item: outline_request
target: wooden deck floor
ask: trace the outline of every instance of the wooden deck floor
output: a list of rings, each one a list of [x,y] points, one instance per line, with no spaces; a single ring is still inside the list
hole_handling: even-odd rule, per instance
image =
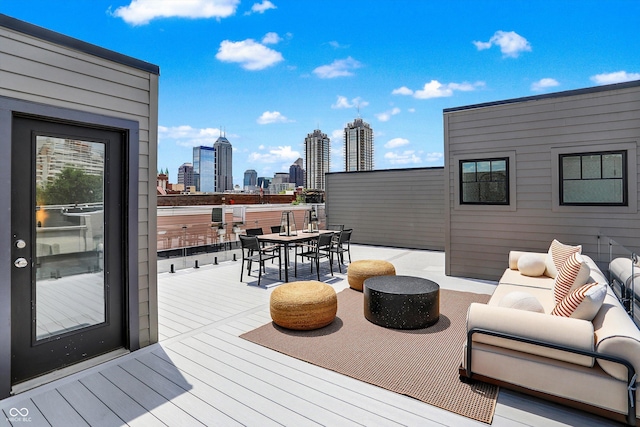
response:
[[[241,339],[238,335],[269,322],[268,303],[272,286],[277,285],[277,268],[268,266],[262,283],[268,288],[257,288],[255,276],[239,283],[240,262],[231,262],[159,274],[160,343],[0,401],[0,426],[145,426],[310,426],[393,426],[397,425],[414,426],[441,425],[448,426],[478,426],[482,424],[423,403],[306,363]],[[592,426],[615,425],[609,421],[501,389],[493,426]],[[494,284],[448,277],[443,274],[444,254],[436,252],[357,246],[353,245],[353,259],[377,258],[393,261],[399,274],[410,274],[430,278],[447,288],[490,294]],[[339,290],[346,287],[345,274],[335,273],[333,279],[324,268],[322,279]]]

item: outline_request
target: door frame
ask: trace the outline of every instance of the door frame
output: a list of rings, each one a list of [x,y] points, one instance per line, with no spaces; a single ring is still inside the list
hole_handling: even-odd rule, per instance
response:
[[[0,182],[11,183],[11,159],[12,123],[13,115],[17,114],[91,127],[105,127],[124,131],[127,147],[125,151],[126,161],[125,172],[127,181],[124,186],[126,205],[123,209],[125,235],[129,254],[123,265],[125,284],[124,292],[126,343],[128,350],[134,351],[140,348],[140,334],[138,280],[138,207],[139,181],[139,125],[137,121],[87,112],[0,96],[0,147],[6,155],[0,157]],[[0,281],[0,344],[11,343],[11,281]],[[0,400],[11,395],[11,345],[0,345]],[[11,256],[12,235],[10,226],[0,227],[0,277],[10,278],[12,265]],[[0,223],[11,224],[11,203],[0,204]],[[0,200],[11,201],[11,185],[1,185],[0,190]]]

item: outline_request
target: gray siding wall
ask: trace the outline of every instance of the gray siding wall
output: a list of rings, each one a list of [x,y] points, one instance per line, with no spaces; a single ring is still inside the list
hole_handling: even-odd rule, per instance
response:
[[[359,172],[330,173],[326,175],[326,204],[327,224],[342,224],[347,228],[354,228],[351,241],[355,243],[436,250],[444,250],[444,168],[405,169]]]
[[[156,202],[155,179],[157,156],[158,75],[75,50],[15,31],[0,26],[0,95],[21,100],[137,122],[139,126],[139,153],[137,161],[139,165],[138,177],[138,252],[131,255],[137,257],[138,277],[130,285],[138,288],[139,336],[139,346],[145,346],[157,341],[156,254]],[[1,141],[6,152],[9,148],[7,141]]]
[[[446,194],[446,274],[494,280],[498,279],[506,267],[509,250],[547,251],[553,238],[567,244],[582,244],[584,253],[596,258],[598,251],[598,236],[608,236],[636,253],[640,248],[640,224],[638,212],[638,142],[640,138],[640,84],[623,84],[586,91],[565,92],[552,96],[526,99],[516,102],[448,110],[444,112]],[[621,148],[628,151],[629,207],[580,207],[559,205],[559,154],[603,151]],[[459,204],[459,160],[495,157],[509,157],[511,170],[511,206],[471,206]],[[608,262],[608,255],[599,260]]]

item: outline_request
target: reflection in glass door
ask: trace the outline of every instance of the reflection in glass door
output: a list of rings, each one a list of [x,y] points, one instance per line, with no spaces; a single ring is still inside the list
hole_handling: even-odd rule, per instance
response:
[[[105,143],[44,136],[36,136],[35,179],[36,199],[34,228],[36,259],[35,267],[36,293],[36,339],[43,339],[105,322],[105,285],[103,264],[104,242],[104,193]]]

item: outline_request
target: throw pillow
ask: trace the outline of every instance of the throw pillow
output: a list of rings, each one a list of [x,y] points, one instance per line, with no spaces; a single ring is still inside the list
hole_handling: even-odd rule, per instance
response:
[[[603,304],[607,291],[607,284],[590,283],[573,290],[552,310],[552,315],[575,318],[589,321],[593,320]]]
[[[526,253],[518,257],[517,265],[518,269],[522,275],[536,277],[542,276],[544,273],[546,267],[544,258],[536,254]]]
[[[511,292],[503,296],[499,302],[497,306],[511,308],[535,312],[544,313],[544,309],[540,302],[532,295],[528,293],[519,291],[514,291],[516,292]]]
[[[574,253],[581,253],[582,247],[581,245],[575,246],[566,245],[554,239],[551,244],[546,257],[545,264],[546,266],[545,275],[552,278],[556,278],[559,269],[570,255]]]
[[[556,304],[560,303],[565,296],[574,289],[585,284],[588,280],[590,275],[590,268],[583,259],[581,255],[577,253],[572,253],[560,268],[554,282],[554,296]]]

